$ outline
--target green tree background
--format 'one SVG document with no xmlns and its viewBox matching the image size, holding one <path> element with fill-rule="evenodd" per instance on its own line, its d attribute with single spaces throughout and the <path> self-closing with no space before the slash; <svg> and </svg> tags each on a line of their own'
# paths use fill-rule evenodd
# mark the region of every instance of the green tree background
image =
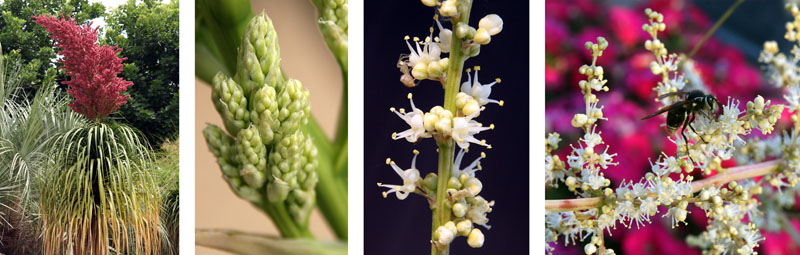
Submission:
<svg viewBox="0 0 800 255">
<path fill-rule="evenodd" d="M 63 0 L 59 1 L 47 0 L 6 0 L 0 3 L 0 42 L 10 61 L 19 61 L 20 78 L 23 82 L 22 87 L 29 91 L 35 90 L 40 84 L 47 84 L 52 81 L 60 82 L 67 79 L 62 70 L 57 69 L 56 52 L 53 48 L 53 43 L 44 29 L 33 22 L 31 16 L 40 14 L 69 15 L 76 19 L 79 24 L 84 24 L 93 19 L 103 17 L 107 24 L 100 30 L 100 44 L 117 45 L 123 49 L 120 56 L 129 58 L 124 62 L 123 78 L 135 84 L 126 91 L 131 95 L 126 104 L 111 116 L 115 120 L 127 123 L 143 132 L 154 148 L 159 148 L 165 139 L 177 139 L 178 127 L 178 53 L 179 6 L 176 0 L 166 2 L 155 0 L 136 1 L 132 0 L 115 8 L 107 8 L 99 3 L 90 3 L 86 0 Z"/>
</svg>

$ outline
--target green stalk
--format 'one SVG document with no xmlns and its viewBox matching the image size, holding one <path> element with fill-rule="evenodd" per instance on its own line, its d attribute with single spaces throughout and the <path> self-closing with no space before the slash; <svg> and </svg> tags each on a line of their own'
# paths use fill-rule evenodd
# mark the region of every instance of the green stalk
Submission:
<svg viewBox="0 0 800 255">
<path fill-rule="evenodd" d="M 451 220 L 451 206 L 449 196 L 446 191 L 452 173 L 454 150 L 455 145 L 453 140 L 448 138 L 446 141 L 438 143 L 439 151 L 438 170 L 437 187 L 434 207 L 432 208 L 433 212 L 432 232 L 431 236 L 433 241 L 435 235 L 436 229 Z M 457 37 L 456 33 L 453 33 L 451 41 L 450 58 L 446 76 L 445 87 L 444 108 L 452 113 L 456 113 L 455 99 L 459 89 L 460 85 L 463 67 L 467 57 L 462 46 L 462 39 Z M 453 19 L 453 28 L 457 27 L 458 23 L 468 24 L 472 1 L 467 0 L 461 2 L 458 8 L 459 17 Z M 437 248 L 437 244 L 432 244 L 431 249 L 431 255 L 445 255 L 449 254 L 449 245 L 443 248 Z"/>
<path fill-rule="evenodd" d="M 451 205 L 449 200 L 449 196 L 446 191 L 452 171 L 453 155 L 453 148 L 454 142 L 452 140 L 439 145 L 438 176 L 437 180 L 436 203 L 433 209 L 432 240 L 434 240 L 436 229 L 451 220 Z M 432 244 L 431 249 L 431 255 L 445 255 L 449 254 L 449 245 L 444 248 L 437 248 L 436 244 Z"/>
<path fill-rule="evenodd" d="M 342 240 L 347 240 L 348 236 L 348 230 L 347 226 L 348 222 L 347 195 L 346 189 L 341 186 L 335 177 L 333 171 L 333 160 L 330 154 L 327 155 L 319 154 L 319 165 L 317 173 L 319 178 L 316 188 L 317 204 L 329 225 L 333 230 L 337 237 Z"/>
<path fill-rule="evenodd" d="M 700 48 L 728 18 L 733 12 L 744 0 L 739 0 L 728 8 L 724 14 L 718 19 L 709 31 L 704 35 L 702 39 L 691 51 L 688 56 L 688 59 L 690 59 L 697 53 Z"/>
<path fill-rule="evenodd" d="M 343 69 L 342 72 L 343 85 L 342 90 L 341 104 L 339 112 L 339 117 L 337 123 L 336 134 L 333 142 L 335 150 L 341 150 L 342 148 L 346 148 L 348 133 L 348 72 Z"/>
<path fill-rule="evenodd" d="M 259 207 L 269 215 L 273 220 L 272 222 L 276 225 L 283 238 L 301 238 L 314 239 L 308 227 L 309 226 L 303 227 L 296 225 L 294 221 L 289 214 L 283 202 L 271 203 L 264 201 Z"/>
<path fill-rule="evenodd" d="M 311 117 L 306 125 L 302 126 L 303 131 L 309 135 L 318 150 L 318 159 L 319 163 L 317 171 L 318 177 L 318 182 L 316 188 L 317 205 L 331 228 L 332 228 L 338 239 L 347 240 L 347 219 L 347 192 L 346 187 L 339 185 L 334 173 L 334 157 L 338 151 L 331 147 L 332 145 L 313 117 Z"/>
</svg>

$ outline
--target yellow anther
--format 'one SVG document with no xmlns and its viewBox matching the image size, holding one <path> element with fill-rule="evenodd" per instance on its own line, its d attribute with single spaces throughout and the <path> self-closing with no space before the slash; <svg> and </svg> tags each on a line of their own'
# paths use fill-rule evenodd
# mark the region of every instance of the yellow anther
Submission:
<svg viewBox="0 0 800 255">
<path fill-rule="evenodd" d="M 501 83 L 501 79 L 500 78 L 496 78 L 495 80 L 497 83 Z"/>
<path fill-rule="evenodd" d="M 465 70 L 467 73 L 471 72 L 472 69 L 468 68 Z"/>
<path fill-rule="evenodd" d="M 407 97 L 408 99 L 412 99 L 413 95 L 412 97 L 412 93 L 408 93 Z"/>
<path fill-rule="evenodd" d="M 396 109 L 394 107 L 390 107 L 390 111 L 393 112 L 395 112 Z"/>
<path fill-rule="evenodd" d="M 385 162 L 386 162 L 387 165 L 391 163 L 391 159 L 387 157 Z"/>
<path fill-rule="evenodd" d="M 413 152 L 413 154 L 418 155 L 420 152 L 418 150 L 414 149 Z"/>
<path fill-rule="evenodd" d="M 499 106 L 503 107 L 502 106 L 504 105 L 504 101 L 502 100 L 499 101 Z"/>
<path fill-rule="evenodd" d="M 494 124 L 490 124 L 489 128 L 490 126 L 490 130 L 491 128 L 492 130 L 496 127 L 495 126 Z"/>
<path fill-rule="evenodd" d="M 486 156 L 485 152 L 481 152 L 481 158 L 486 158 Z"/>
<path fill-rule="evenodd" d="M 378 181 L 377 186 L 381 187 L 379 186 L 382 186 L 382 184 L 383 183 L 379 182 Z"/>
<path fill-rule="evenodd" d="M 404 35 L 404 40 L 409 40 L 410 38 L 407 34 L 405 37 Z"/>
<path fill-rule="evenodd" d="M 475 65 L 474 70 L 479 71 L 480 71 L 480 66 L 476 66 Z"/>
<path fill-rule="evenodd" d="M 417 37 L 414 37 L 413 40 L 414 42 L 418 42 L 421 40 Z"/>
<path fill-rule="evenodd" d="M 433 27 L 430 27 L 429 30 L 430 33 L 433 33 L 434 29 Z"/>
</svg>

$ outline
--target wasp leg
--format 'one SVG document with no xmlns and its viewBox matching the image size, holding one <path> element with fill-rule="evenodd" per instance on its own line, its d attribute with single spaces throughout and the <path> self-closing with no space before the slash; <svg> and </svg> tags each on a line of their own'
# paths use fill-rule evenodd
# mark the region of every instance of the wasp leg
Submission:
<svg viewBox="0 0 800 255">
<path fill-rule="evenodd" d="M 688 124 L 687 124 L 693 132 L 699 136 L 704 143 L 708 143 L 703 137 L 702 135 L 695 130 L 691 124 L 692 124 L 695 118 L 695 115 L 693 114 L 692 113 L 689 119 Z"/>
<path fill-rule="evenodd" d="M 685 114 L 684 117 L 684 121 L 680 131 L 681 135 L 683 138 L 685 142 L 686 152 L 687 157 L 689 158 L 693 165 L 695 165 L 695 163 L 689 152 L 689 141 L 685 133 L 686 128 L 687 124 L 691 129 L 690 123 L 690 119 L 689 115 L 691 115 L 691 113 L 689 114 Z"/>
</svg>

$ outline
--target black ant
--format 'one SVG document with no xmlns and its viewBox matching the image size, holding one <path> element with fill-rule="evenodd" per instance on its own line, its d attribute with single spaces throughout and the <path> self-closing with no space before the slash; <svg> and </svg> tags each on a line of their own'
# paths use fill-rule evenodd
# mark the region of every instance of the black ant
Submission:
<svg viewBox="0 0 800 255">
<path fill-rule="evenodd" d="M 662 95 L 658 97 L 659 100 L 670 96 L 685 96 L 684 100 L 676 102 L 668 106 L 664 107 L 641 119 L 644 120 L 656 116 L 667 111 L 666 125 L 669 132 L 674 133 L 678 128 L 682 128 L 680 132 L 686 144 L 686 152 L 688 155 L 688 140 L 685 134 L 686 125 L 700 137 L 703 142 L 707 143 L 703 137 L 693 128 L 692 124 L 695 119 L 697 113 L 702 114 L 711 120 L 711 118 L 706 112 L 715 109 L 715 103 L 717 107 L 715 113 L 715 117 L 719 116 L 721 108 L 721 104 L 714 95 L 707 95 L 698 89 L 686 92 L 673 92 Z"/>
</svg>

